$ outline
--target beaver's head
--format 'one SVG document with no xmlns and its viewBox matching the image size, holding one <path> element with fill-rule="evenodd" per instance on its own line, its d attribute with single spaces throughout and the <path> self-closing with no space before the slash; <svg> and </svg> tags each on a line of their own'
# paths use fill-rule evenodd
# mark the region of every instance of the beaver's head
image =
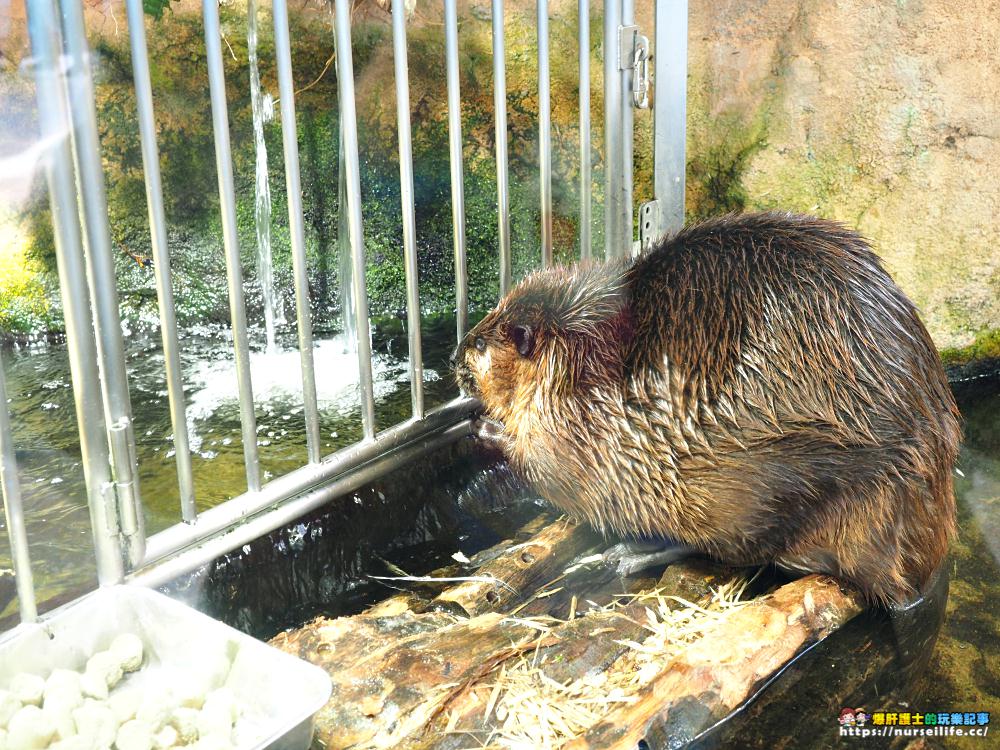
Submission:
<svg viewBox="0 0 1000 750">
<path fill-rule="evenodd" d="M 630 330 L 622 269 L 618 264 L 540 271 L 526 278 L 463 338 L 454 355 L 456 380 L 464 393 L 481 399 L 486 415 L 513 430 L 528 415 L 553 407 L 555 403 L 585 389 L 621 382 L 623 347 Z"/>
</svg>

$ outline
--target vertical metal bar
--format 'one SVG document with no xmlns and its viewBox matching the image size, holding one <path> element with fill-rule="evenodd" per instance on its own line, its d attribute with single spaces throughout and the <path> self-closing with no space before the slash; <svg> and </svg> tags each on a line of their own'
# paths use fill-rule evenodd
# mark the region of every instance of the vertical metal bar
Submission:
<svg viewBox="0 0 1000 750">
<path fill-rule="evenodd" d="M 550 90 L 549 39 L 549 15 L 548 0 L 537 0 L 538 66 L 539 108 L 539 146 L 541 222 L 541 256 L 543 268 L 551 266 L 553 261 L 552 212 L 552 194 L 551 175 L 552 171 L 551 150 L 551 113 Z"/>
<path fill-rule="evenodd" d="M 38 617 L 33 582 L 16 459 L 7 404 L 7 396 L 2 359 L 0 359 L 0 485 L 9 539 L 21 621 L 32 622 Z"/>
<path fill-rule="evenodd" d="M 124 567 L 109 462 L 108 443 L 97 362 L 98 358 L 89 303 L 70 140 L 70 128 L 60 67 L 60 46 L 54 3 L 50 0 L 28 0 L 28 25 L 33 57 L 39 120 L 42 139 L 51 143 L 45 164 L 53 222 L 56 256 L 81 449 L 81 456 L 88 498 L 99 583 L 103 585 L 116 583 L 123 579 Z"/>
<path fill-rule="evenodd" d="M 633 253 L 634 232 L 633 223 L 633 197 L 634 111 L 632 94 L 633 72 L 630 64 L 618 72 L 622 83 L 620 93 L 621 99 L 620 108 L 622 141 L 620 158 L 622 163 L 622 174 L 620 216 L 622 237 L 619 245 L 622 255 L 630 258 Z M 634 25 L 634 0 L 621 0 L 622 15 L 621 26 Z M 618 42 L 621 44 L 621 34 Z"/>
<path fill-rule="evenodd" d="M 656 0 L 655 23 L 654 170 L 654 195 L 659 204 L 659 220 L 658 233 L 676 232 L 684 224 L 686 159 L 685 155 L 686 119 L 688 1 L 684 0 Z"/>
<path fill-rule="evenodd" d="M 244 458 L 248 491 L 260 490 L 260 472 L 256 432 L 256 422 L 249 359 L 249 348 L 240 253 L 237 229 L 236 205 L 221 40 L 221 34 L 217 0 L 202 0 L 215 151 L 225 254 L 241 421 Z"/>
<path fill-rule="evenodd" d="M 404 250 L 406 273 L 408 330 L 412 412 L 414 418 L 420 419 L 424 417 L 423 376 L 420 306 L 418 282 L 413 175 L 413 167 L 406 32 L 406 12 L 403 0 L 392 0 L 393 37 L 397 115 Z"/>
<path fill-rule="evenodd" d="M 296 317 L 302 374 L 304 411 L 308 459 L 310 463 L 320 462 L 320 438 L 313 352 L 313 337 L 307 272 L 301 185 L 289 31 L 288 13 L 286 0 L 272 0 L 272 11 L 279 94 L 293 271 L 296 303 Z"/>
<path fill-rule="evenodd" d="M 591 235 L 591 224 L 592 202 L 591 171 L 592 162 L 591 149 L 590 75 L 590 0 L 578 0 L 579 84 L 580 171 L 579 183 L 580 199 L 579 233 L 581 258 L 586 260 L 592 258 Z"/>
<path fill-rule="evenodd" d="M 504 25 L 504 0 L 492 0 L 492 39 L 495 119 L 496 161 L 498 210 L 498 237 L 500 264 L 500 296 L 506 295 L 512 286 L 512 259 L 511 255 L 508 162 L 507 106 L 506 97 Z"/>
<path fill-rule="evenodd" d="M 91 59 L 80 0 L 64 0 L 60 4 L 64 33 L 64 43 L 68 58 L 67 86 L 80 197 L 82 202 L 85 234 L 85 257 L 87 278 L 90 294 L 105 412 L 109 435 L 117 498 L 117 510 L 130 561 L 137 565 L 144 557 L 145 533 L 135 456 L 135 446 L 113 257 L 95 108 L 95 98 L 91 76 Z"/>
<path fill-rule="evenodd" d="M 634 13 L 632 0 L 607 0 L 605 4 L 604 29 L 605 160 L 605 252 L 607 258 L 621 258 L 631 254 L 632 238 L 632 131 L 633 121 L 631 95 L 631 66 L 622 67 L 619 34 L 620 26 L 631 24 Z"/>
<path fill-rule="evenodd" d="M 365 439 L 373 439 L 375 434 L 373 382 L 370 332 L 366 286 L 364 241 L 362 217 L 358 136 L 351 38 L 351 0 L 335 0 L 336 49 L 341 121 L 340 125 L 344 146 L 344 157 L 347 179 L 348 217 L 352 256 L 353 297 L 357 330 L 357 352 L 359 365 L 363 431 Z"/>
<path fill-rule="evenodd" d="M 618 41 L 618 28 L 621 16 L 621 0 L 605 0 L 603 22 L 604 100 L 605 226 L 605 257 L 609 259 L 621 257 L 621 208 L 622 176 L 621 153 L 622 135 L 620 130 L 621 112 L 621 76 L 619 66 Z"/>
<path fill-rule="evenodd" d="M 197 518 L 179 351 L 178 334 L 172 287 L 172 278 L 164 208 L 145 30 L 142 0 L 126 0 L 126 6 L 145 180 L 145 185 L 161 333 L 165 364 L 165 371 L 178 481 L 182 520 L 191 523 Z"/>
<path fill-rule="evenodd" d="M 444 0 L 449 143 L 450 154 L 454 253 L 455 260 L 457 337 L 458 341 L 462 340 L 468 328 L 468 284 L 466 258 L 462 132 L 459 83 L 458 37 L 456 0 Z"/>
</svg>

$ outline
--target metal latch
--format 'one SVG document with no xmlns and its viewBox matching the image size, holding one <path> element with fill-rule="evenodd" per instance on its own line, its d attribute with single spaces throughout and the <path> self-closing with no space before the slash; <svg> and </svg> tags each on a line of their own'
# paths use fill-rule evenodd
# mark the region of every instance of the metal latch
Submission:
<svg viewBox="0 0 1000 750">
<path fill-rule="evenodd" d="M 654 241 L 659 237 L 659 201 L 654 199 L 641 205 L 639 211 L 639 230 L 641 251 L 645 252 L 652 248 Z"/>
<path fill-rule="evenodd" d="M 650 72 L 649 65 L 649 38 L 640 33 L 637 25 L 619 26 L 619 65 L 622 70 L 633 70 L 632 91 L 633 107 L 640 109 L 645 109 L 649 107 Z"/>
</svg>

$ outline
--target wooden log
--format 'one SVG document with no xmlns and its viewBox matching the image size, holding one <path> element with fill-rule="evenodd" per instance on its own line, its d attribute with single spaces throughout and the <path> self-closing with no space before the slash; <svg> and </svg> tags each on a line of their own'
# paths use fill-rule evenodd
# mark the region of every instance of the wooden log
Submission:
<svg viewBox="0 0 1000 750">
<path fill-rule="evenodd" d="M 334 689 L 330 700 L 316 716 L 315 742 L 328 749 L 353 748 L 357 750 L 394 747 L 404 738 L 425 726 L 458 686 L 465 685 L 517 651 L 518 647 L 537 637 L 537 631 L 493 613 L 463 621 L 439 611 L 422 614 L 405 613 L 392 617 L 355 616 L 330 620 L 319 619 L 298 630 L 276 636 L 271 644 L 321 667 L 330 675 Z"/>
<path fill-rule="evenodd" d="M 550 679 L 563 684 L 586 674 L 603 673 L 630 648 L 625 641 L 640 640 L 645 632 L 644 626 L 646 602 L 640 601 L 618 609 L 592 612 L 563 623 L 556 623 L 534 643 L 528 644 L 531 661 Z M 488 710 L 497 675 L 496 670 L 457 694 L 449 703 L 441 707 L 439 716 L 423 734 L 400 746 L 406 750 L 460 750 L 484 743 L 497 727 L 496 717 Z M 703 604 L 711 598 L 712 588 L 732 579 L 736 572 L 732 569 L 701 559 L 692 558 L 670 566 L 660 579 L 645 588 Z M 677 602 L 669 601 L 672 606 L 682 606 Z"/>
<path fill-rule="evenodd" d="M 557 579 L 574 559 L 604 547 L 604 541 L 588 527 L 565 517 L 547 526 L 528 541 L 509 547 L 475 573 L 478 580 L 462 583 L 447 590 L 435 599 L 435 603 L 448 603 L 457 605 L 471 616 L 492 612 L 508 611 L 531 596 L 542 586 Z"/>
<path fill-rule="evenodd" d="M 843 591 L 834 579 L 812 575 L 783 586 L 773 593 L 734 611 L 665 664 L 656 677 L 639 692 L 634 703 L 617 707 L 583 736 L 565 744 L 566 750 L 612 749 L 634 749 L 641 740 L 651 748 L 678 747 L 721 719 L 748 699 L 757 685 L 788 662 L 804 647 L 827 636 L 861 611 L 864 604 L 857 593 Z"/>
</svg>

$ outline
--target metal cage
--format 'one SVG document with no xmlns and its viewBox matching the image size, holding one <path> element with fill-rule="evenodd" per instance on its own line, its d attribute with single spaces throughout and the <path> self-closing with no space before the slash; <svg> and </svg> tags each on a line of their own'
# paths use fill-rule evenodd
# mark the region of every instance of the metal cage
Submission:
<svg viewBox="0 0 1000 750">
<path fill-rule="evenodd" d="M 287 9 L 286 0 L 273 0 L 272 9 L 291 240 L 297 330 L 302 372 L 308 463 L 263 485 L 259 465 L 228 118 L 217 0 L 203 0 L 203 21 L 247 486 L 246 492 L 200 514 L 196 511 L 169 258 L 142 0 L 126 1 L 159 314 L 175 452 L 181 522 L 147 538 L 138 488 L 136 457 L 88 49 L 81 0 L 27 0 L 41 139 L 50 145 L 46 168 L 81 450 L 100 584 L 106 585 L 129 579 L 156 586 L 293 520 L 320 505 L 469 432 L 475 403 L 460 398 L 427 412 L 424 408 L 404 0 L 391 1 L 410 359 L 412 418 L 376 432 L 365 266 L 349 0 L 335 0 L 335 41 L 353 282 L 363 439 L 330 455 L 321 457 Z M 687 0 L 656 0 L 653 46 L 635 23 L 634 0 L 605 0 L 603 25 L 606 183 L 604 256 L 613 259 L 639 250 L 657 235 L 679 228 L 683 220 L 687 30 Z M 458 40 L 457 0 L 443 0 L 458 339 L 466 333 L 468 314 Z M 0 367 L 0 474 L 22 621 L 34 620 L 37 614 L 3 375 Z M 497 269 L 503 294 L 512 284 L 509 206 L 503 0 L 492 0 L 498 226 Z M 548 2 L 537 3 L 541 233 L 540 263 L 553 263 Z M 654 120 L 654 200 L 633 211 L 633 112 L 648 106 L 651 89 Z M 580 256 L 591 258 L 591 87 L 580 85 Z M 578 31 L 580 80 L 590 80 L 590 3 L 579 0 Z"/>
</svg>

